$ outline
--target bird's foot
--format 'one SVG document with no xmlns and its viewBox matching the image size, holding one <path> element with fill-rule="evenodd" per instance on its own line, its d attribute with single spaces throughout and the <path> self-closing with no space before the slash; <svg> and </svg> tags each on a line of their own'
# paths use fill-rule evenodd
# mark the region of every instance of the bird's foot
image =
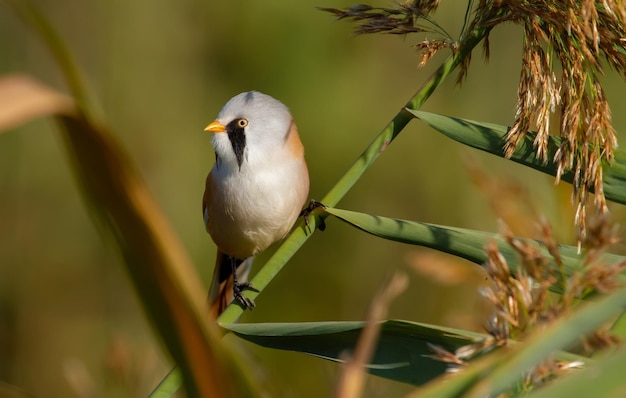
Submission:
<svg viewBox="0 0 626 398">
<path fill-rule="evenodd" d="M 301 211 L 299 216 L 303 217 L 307 228 L 310 233 L 311 230 L 308 216 L 316 209 L 319 208 L 327 208 L 324 204 L 312 198 L 308 206 Z M 318 228 L 320 231 L 324 231 L 326 227 L 324 220 L 321 218 L 319 218 L 319 223 Z"/>
<path fill-rule="evenodd" d="M 250 290 L 255 292 L 259 292 L 259 290 L 253 287 L 251 283 L 247 282 L 243 283 L 234 283 L 233 288 L 234 299 L 240 303 L 244 310 L 248 309 L 252 310 L 255 306 L 254 301 L 246 297 L 242 294 L 244 290 Z"/>
</svg>

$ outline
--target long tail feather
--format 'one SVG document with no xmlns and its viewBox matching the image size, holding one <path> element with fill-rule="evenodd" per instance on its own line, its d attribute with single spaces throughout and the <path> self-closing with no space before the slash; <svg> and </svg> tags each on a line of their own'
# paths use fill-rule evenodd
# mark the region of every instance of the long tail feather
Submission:
<svg viewBox="0 0 626 398">
<path fill-rule="evenodd" d="M 234 297 L 232 268 L 234 262 L 237 272 L 237 278 L 239 283 L 244 283 L 248 281 L 248 277 L 254 258 L 254 256 L 244 260 L 234 258 L 227 255 L 218 250 L 212 283 L 209 292 L 209 305 L 211 315 L 216 319 L 232 301 Z"/>
</svg>

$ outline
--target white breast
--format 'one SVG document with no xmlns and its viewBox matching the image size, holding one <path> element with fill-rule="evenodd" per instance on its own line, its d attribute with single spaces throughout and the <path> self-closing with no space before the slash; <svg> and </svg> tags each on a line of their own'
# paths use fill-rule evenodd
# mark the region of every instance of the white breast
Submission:
<svg viewBox="0 0 626 398">
<path fill-rule="evenodd" d="M 206 210 L 205 219 L 208 232 L 219 248 L 228 255 L 242 259 L 259 253 L 275 242 L 281 239 L 289 232 L 308 197 L 308 174 L 304 159 L 281 159 L 277 168 L 275 161 L 255 162 L 256 168 L 245 162 L 241 170 L 233 170 L 223 165 L 212 170 L 215 185 L 213 190 L 211 203 Z"/>
</svg>

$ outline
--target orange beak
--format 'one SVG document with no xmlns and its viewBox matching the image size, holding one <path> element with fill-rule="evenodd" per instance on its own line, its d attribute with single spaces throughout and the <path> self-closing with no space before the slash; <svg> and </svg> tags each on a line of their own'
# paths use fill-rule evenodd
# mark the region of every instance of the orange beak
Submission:
<svg viewBox="0 0 626 398">
<path fill-rule="evenodd" d="M 226 127 L 218 121 L 216 120 L 205 127 L 204 131 L 209 132 L 218 133 L 222 133 L 226 131 Z"/>
</svg>

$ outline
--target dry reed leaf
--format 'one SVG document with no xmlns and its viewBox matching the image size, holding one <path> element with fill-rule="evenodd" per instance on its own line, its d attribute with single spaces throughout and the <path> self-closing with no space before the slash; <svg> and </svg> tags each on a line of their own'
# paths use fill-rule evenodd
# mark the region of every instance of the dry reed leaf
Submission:
<svg viewBox="0 0 626 398">
<path fill-rule="evenodd" d="M 92 119 L 86 111 L 75 105 L 72 99 L 25 75 L 12 75 L 0 79 L 0 130 L 15 127 L 40 116 L 54 116 L 57 120 L 79 185 L 94 218 L 104 230 L 114 236 L 144 306 L 167 344 L 174 359 L 181 365 L 187 385 L 194 394 L 228 396 L 231 392 L 232 383 L 224 383 L 225 373 L 234 370 L 219 344 L 217 326 L 209 322 L 205 299 L 206 295 L 194 268 L 183 247 L 127 153 L 103 124 Z M 77 386 L 84 384 L 81 377 L 73 380 Z M 78 372 L 70 372 L 68 376 L 77 376 Z"/>
<path fill-rule="evenodd" d="M 126 152 L 104 126 L 93 121 L 78 109 L 75 114 L 58 116 L 61 130 L 78 183 L 95 220 L 104 231 L 111 234 L 115 240 L 114 244 L 120 251 L 133 282 L 147 312 L 165 341 L 174 360 L 181 366 L 187 389 L 200 396 L 231 396 L 233 383 L 224 381 L 228 370 L 234 371 L 218 341 L 219 332 L 216 326 L 210 322 L 205 299 L 206 295 L 193 266 L 183 246 Z"/>
<path fill-rule="evenodd" d="M 0 77 L 0 132 L 14 128 L 31 120 L 36 118 L 58 114 L 69 114 L 75 107 L 71 98 L 47 87 L 26 75 L 20 74 L 13 74 Z"/>
</svg>

